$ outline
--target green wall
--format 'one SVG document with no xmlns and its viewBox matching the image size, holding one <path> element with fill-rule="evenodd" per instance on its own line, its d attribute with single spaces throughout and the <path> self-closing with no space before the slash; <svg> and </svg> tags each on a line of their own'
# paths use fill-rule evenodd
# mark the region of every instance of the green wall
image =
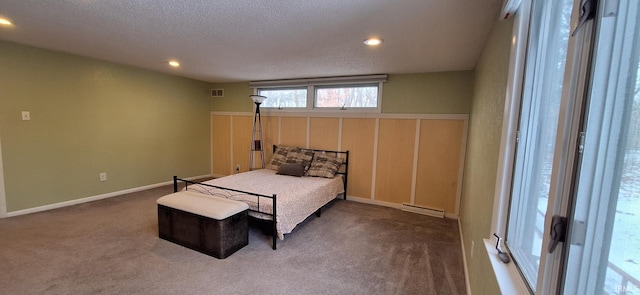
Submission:
<svg viewBox="0 0 640 295">
<path fill-rule="evenodd" d="M 502 126 L 510 50 L 512 21 L 496 21 L 489 36 L 475 70 L 475 78 L 469 125 L 460 214 L 464 243 L 464 253 L 467 263 L 472 294 L 501 294 L 486 252 L 484 248 L 483 238 L 489 238 L 491 227 L 496 178 Z M 475 243 L 473 259 L 471 257 L 471 241 Z"/>
<path fill-rule="evenodd" d="M 221 88 L 224 89 L 224 97 L 211 99 L 211 103 L 210 110 L 213 111 L 238 112 L 253 112 L 253 103 L 249 96 L 253 94 L 253 89 L 249 87 L 248 82 L 240 82 L 238 83 L 224 83 L 214 84 L 213 88 L 217 89 Z"/>
<path fill-rule="evenodd" d="M 9 212 L 51 204 L 169 181 L 174 174 L 186 177 L 210 174 L 209 91 L 211 84 L 98 60 L 0 41 L 0 134 L 7 206 Z M 31 111 L 31 121 L 21 121 L 21 111 Z M 99 182 L 99 172 L 107 172 L 107 182 Z"/>
<path fill-rule="evenodd" d="M 449 72 L 395 75 L 389 75 L 388 80 L 383 86 L 382 113 L 417 113 L 440 114 L 468 114 L 470 110 L 471 99 L 473 94 L 473 71 L 462 71 L 460 72 Z"/>
<path fill-rule="evenodd" d="M 388 75 L 388 81 L 383 84 L 383 97 L 381 109 L 382 113 L 410 113 L 433 114 L 468 114 L 470 110 L 471 100 L 473 93 L 473 71 L 461 71 L 457 72 L 427 73 L 421 74 L 406 74 Z M 226 97 L 211 99 L 211 111 L 250 112 L 254 109 L 249 96 L 253 93 L 247 82 L 243 83 L 223 83 L 215 84 L 213 88 L 224 88 Z"/>
</svg>

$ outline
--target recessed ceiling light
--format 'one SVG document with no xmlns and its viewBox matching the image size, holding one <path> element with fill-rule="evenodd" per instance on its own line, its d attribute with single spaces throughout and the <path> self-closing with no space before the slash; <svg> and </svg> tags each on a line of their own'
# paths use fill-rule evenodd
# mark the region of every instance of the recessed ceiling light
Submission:
<svg viewBox="0 0 640 295">
<path fill-rule="evenodd" d="M 369 46 L 373 46 L 381 44 L 383 40 L 378 38 L 369 38 L 364 41 L 364 45 L 365 44 Z"/>
<path fill-rule="evenodd" d="M 176 61 L 169 61 L 168 64 L 173 67 L 179 67 L 180 65 L 180 63 Z"/>
<path fill-rule="evenodd" d="M 12 22 L 7 19 L 3 18 L 0 18 L 0 25 L 11 26 L 12 24 Z"/>
</svg>

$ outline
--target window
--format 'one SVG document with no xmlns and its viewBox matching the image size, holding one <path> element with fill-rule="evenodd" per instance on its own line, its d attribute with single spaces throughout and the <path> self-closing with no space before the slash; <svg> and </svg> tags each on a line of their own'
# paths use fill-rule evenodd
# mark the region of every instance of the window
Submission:
<svg viewBox="0 0 640 295">
<path fill-rule="evenodd" d="M 547 209 L 556 138 L 570 27 L 569 29 L 573 0 L 561 1 L 535 1 L 532 7 L 531 26 L 528 52 L 525 63 L 524 88 L 522 95 L 518 133 L 511 196 L 511 205 L 508 218 L 507 234 L 505 238 L 507 246 L 531 288 L 535 290 L 540 262 L 544 229 L 544 223 Z"/>
<path fill-rule="evenodd" d="M 518 132 L 505 132 L 501 148 L 501 166 L 497 180 L 498 188 L 492 230 L 506 236 L 505 246 L 515 261 L 507 266 L 520 274 L 511 277 L 515 286 L 522 280 L 534 294 L 637 294 L 640 290 L 640 235 L 637 230 L 640 225 L 640 127 L 640 17 L 640 5 L 637 1 L 585 0 L 563 0 L 559 1 L 523 0 L 516 20 L 524 14 L 530 21 L 516 21 L 516 35 L 529 34 L 527 43 L 514 43 L 517 52 L 510 65 L 516 79 L 511 85 L 514 89 L 523 88 L 509 95 L 505 106 L 517 116 L 505 112 L 505 131 L 515 127 Z M 566 217 L 567 235 L 564 242 L 559 243 L 554 251 L 550 251 L 552 216 Z M 571 24 L 576 24 L 585 3 L 596 8 L 592 18 L 573 35 Z"/>
<path fill-rule="evenodd" d="M 322 86 L 316 87 L 316 93 L 314 106 L 320 108 L 377 108 L 378 104 L 378 85 L 359 85 L 357 86 Z"/>
<path fill-rule="evenodd" d="M 565 294 L 640 294 L 640 288 L 640 189 L 640 3 L 636 1 L 621 1 L 616 5 L 604 5 L 602 15 L 598 20 L 590 86 L 582 129 L 584 139 L 579 165 L 575 193 L 572 197 L 572 211 L 570 215 L 574 225 L 570 242 L 567 248 L 566 271 L 563 289 Z"/>
<path fill-rule="evenodd" d="M 368 76 L 361 76 L 288 80 L 266 81 L 251 82 L 250 87 L 254 88 L 257 94 L 267 97 L 261 107 L 283 110 L 341 110 L 364 111 L 379 111 L 382 97 L 382 83 L 386 81 L 386 75 L 372 75 Z"/>
<path fill-rule="evenodd" d="M 306 108 L 307 104 L 307 88 L 306 87 L 302 88 L 286 88 L 264 89 L 258 89 L 258 95 L 264 96 L 268 98 L 263 102 L 262 107 L 271 108 Z"/>
</svg>

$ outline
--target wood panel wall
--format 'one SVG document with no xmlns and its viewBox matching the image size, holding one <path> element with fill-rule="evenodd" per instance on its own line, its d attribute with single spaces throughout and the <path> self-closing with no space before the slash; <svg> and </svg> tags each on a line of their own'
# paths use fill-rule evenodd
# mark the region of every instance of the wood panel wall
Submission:
<svg viewBox="0 0 640 295">
<path fill-rule="evenodd" d="M 416 120 L 404 119 L 381 119 L 379 123 L 376 180 L 375 200 L 399 204 L 411 202 L 413 160 L 414 156 Z"/>
<path fill-rule="evenodd" d="M 434 209 L 443 210 L 448 217 L 457 217 L 461 187 L 462 164 L 464 160 L 468 115 L 395 115 L 381 114 L 375 115 L 329 116 L 302 114 L 263 115 L 263 140 L 265 148 L 265 160 L 267 164 L 272 154 L 272 144 L 279 144 L 321 149 L 350 151 L 348 196 L 355 200 L 395 207 L 399 207 L 404 203 Z M 236 165 L 241 165 L 241 172 L 248 171 L 253 114 L 212 112 L 211 119 L 212 129 L 212 175 L 221 176 L 234 173 Z M 255 154 L 255 166 L 259 166 L 260 156 Z"/>
<path fill-rule="evenodd" d="M 211 117 L 211 145 L 212 155 L 215 155 L 215 159 L 212 157 L 212 175 L 228 175 L 232 173 L 231 166 L 231 144 L 230 146 L 232 128 L 230 115 L 216 115 Z"/>
<path fill-rule="evenodd" d="M 349 175 L 357 175 L 357 177 L 350 177 L 348 181 L 347 195 L 356 196 L 373 199 L 372 191 L 374 164 L 374 151 L 376 131 L 376 119 L 344 118 L 342 122 L 341 150 L 350 150 Z"/>
</svg>

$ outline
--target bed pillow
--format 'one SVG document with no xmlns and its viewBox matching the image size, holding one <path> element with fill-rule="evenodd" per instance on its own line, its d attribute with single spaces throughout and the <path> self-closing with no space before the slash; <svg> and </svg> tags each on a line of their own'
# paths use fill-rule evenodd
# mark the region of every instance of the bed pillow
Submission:
<svg viewBox="0 0 640 295">
<path fill-rule="evenodd" d="M 276 174 L 283 175 L 293 176 L 298 177 L 302 177 L 305 173 L 305 166 L 299 163 L 283 163 L 279 168 Z"/>
<path fill-rule="evenodd" d="M 315 155 L 309 169 L 306 173 L 306 176 L 320 177 L 329 178 L 333 178 L 338 170 L 339 170 L 343 162 L 343 158 L 329 156 L 324 153 L 315 153 Z"/>
<path fill-rule="evenodd" d="M 309 149 L 297 148 L 294 150 L 289 151 L 288 155 L 287 156 L 286 163 L 295 163 L 302 164 L 304 168 L 305 166 L 305 171 L 308 170 L 314 156 L 314 151 Z"/>
<path fill-rule="evenodd" d="M 289 152 L 297 150 L 299 148 L 287 146 L 277 146 L 276 150 L 275 150 L 269 163 L 266 167 L 266 168 L 277 171 L 282 164 L 287 163 L 287 157 L 289 153 Z"/>
</svg>

